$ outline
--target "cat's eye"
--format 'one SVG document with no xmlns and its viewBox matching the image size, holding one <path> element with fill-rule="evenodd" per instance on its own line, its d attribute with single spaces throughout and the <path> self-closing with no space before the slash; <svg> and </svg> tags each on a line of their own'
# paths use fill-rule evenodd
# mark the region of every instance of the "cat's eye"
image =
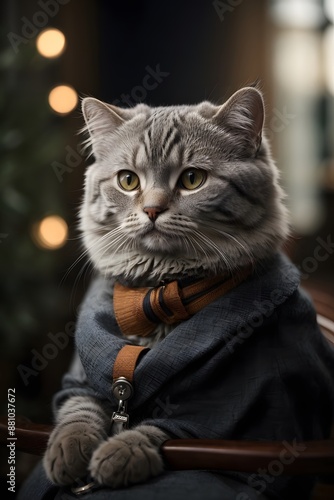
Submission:
<svg viewBox="0 0 334 500">
<path fill-rule="evenodd" d="M 181 175 L 179 179 L 179 184 L 181 188 L 189 190 L 193 190 L 198 188 L 205 182 L 206 178 L 206 174 L 203 170 L 191 168 L 184 171 Z"/>
<path fill-rule="evenodd" d="M 138 188 L 140 183 L 138 175 L 133 172 L 127 170 L 123 170 L 118 173 L 118 182 L 121 188 L 127 191 L 132 191 Z"/>
</svg>

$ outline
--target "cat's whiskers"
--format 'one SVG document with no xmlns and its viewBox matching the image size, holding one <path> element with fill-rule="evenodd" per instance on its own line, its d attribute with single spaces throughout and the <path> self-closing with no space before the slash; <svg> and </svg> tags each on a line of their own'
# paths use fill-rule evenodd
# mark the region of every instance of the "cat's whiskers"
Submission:
<svg viewBox="0 0 334 500">
<path fill-rule="evenodd" d="M 132 253 L 131 252 L 133 249 L 133 242 L 132 242 L 127 239 L 122 243 L 118 246 L 112 254 L 108 256 L 108 259 L 106 265 L 101 264 L 101 271 L 103 271 L 105 276 L 111 275 L 114 268 L 114 265 L 112 257 L 119 253 L 122 251 L 124 259 L 123 265 L 124 269 L 126 269 L 128 265 L 129 257 L 125 257 Z M 124 274 L 127 275 L 126 271 Z"/>
<path fill-rule="evenodd" d="M 229 272 L 233 271 L 232 270 L 232 267 L 228 260 L 227 256 L 223 252 L 212 239 L 205 234 L 198 230 L 195 230 L 195 233 L 205 245 L 205 246 L 211 250 L 213 250 L 215 254 L 223 260 Z"/>
<path fill-rule="evenodd" d="M 89 272 L 93 274 L 94 266 L 94 265 L 90 259 L 85 262 L 84 263 L 81 267 L 75 278 L 72 290 L 71 289 L 70 303 L 76 304 L 75 303 L 75 296 L 79 283 L 82 278 L 85 279 L 85 277 Z"/>
<path fill-rule="evenodd" d="M 195 258 L 198 258 L 199 254 L 198 249 L 197 250 L 195 243 L 194 245 L 193 239 L 191 235 L 186 233 L 184 236 L 186 245 L 189 250 L 189 255 L 191 255 Z"/>
<path fill-rule="evenodd" d="M 206 103 L 202 106 L 152 109 L 144 104 L 132 109 L 120 111 L 122 125 L 113 119 L 107 106 L 93 100 L 86 106 L 86 126 L 84 130 L 90 137 L 84 141 L 85 147 L 92 147 L 97 165 L 89 168 L 86 179 L 86 187 L 97 186 L 93 204 L 88 189 L 81 214 L 81 226 L 87 251 L 83 252 L 71 269 L 89 255 L 97 269 L 115 276 L 123 275 L 136 282 L 179 274 L 234 271 L 249 262 L 253 263 L 275 251 L 286 232 L 285 212 L 281 202 L 282 194 L 276 183 L 276 170 L 267 151 L 266 140 L 261 147 L 261 158 L 254 157 L 254 131 L 259 136 L 260 130 L 254 130 L 258 122 L 250 120 L 249 98 L 259 105 L 257 92 L 249 91 L 250 96 L 231 107 L 226 115 L 221 108 Z M 140 170 L 138 189 L 131 190 L 115 184 L 114 180 L 120 169 Z M 200 189 L 183 184 L 182 178 L 187 170 L 205 171 L 205 181 Z M 168 209 L 162 211 L 154 226 L 143 214 L 144 206 L 156 206 L 165 202 L 168 198 Z M 262 214 L 269 191 L 275 197 L 272 201 L 273 213 L 264 220 Z M 237 225 L 231 230 L 231 224 L 237 220 L 254 229 L 247 238 Z M 116 219 L 119 223 L 108 231 L 104 228 Z M 257 191 L 258 185 L 263 182 L 264 189 Z M 175 190 L 167 188 L 173 182 Z M 267 166 L 262 173 L 264 162 Z M 92 230 L 96 223 L 96 232 Z"/>
<path fill-rule="evenodd" d="M 111 265 L 114 256 L 119 253 L 129 251 L 133 246 L 133 242 L 129 239 L 127 235 L 122 232 L 116 237 L 112 239 L 112 241 L 107 242 L 105 246 L 99 250 L 98 263 L 98 268 L 103 269 L 106 274 Z M 108 260 L 106 264 L 104 264 L 104 260 Z M 105 255 L 108 254 L 106 259 Z"/>
<path fill-rule="evenodd" d="M 118 226 L 104 234 L 99 238 L 88 246 L 87 246 L 70 266 L 62 279 L 62 284 L 66 280 L 69 275 L 73 270 L 84 258 L 89 256 L 89 253 L 95 252 L 104 240 L 114 236 L 116 234 L 122 229 Z M 86 262 L 78 274 L 81 275 L 85 267 L 87 266 L 88 262 Z M 92 234 L 96 234 L 96 231 L 91 231 Z M 87 229 L 85 233 L 88 233 Z M 91 265 L 90 261 L 88 265 Z"/>
<path fill-rule="evenodd" d="M 103 244 L 107 241 L 114 238 L 116 236 L 121 232 L 121 228 L 118 226 L 103 234 L 102 236 L 92 243 L 87 244 L 87 251 L 90 253 L 95 253 L 95 252 L 100 250 L 101 244 Z"/>
<path fill-rule="evenodd" d="M 99 251 L 100 258 L 102 258 L 104 254 L 108 251 L 109 251 L 114 247 L 116 246 L 116 252 L 119 247 L 119 243 L 126 239 L 126 237 L 122 232 L 115 237 L 108 241 L 104 242 L 104 246 L 100 246 Z M 112 255 L 115 253 L 114 251 Z"/>
<path fill-rule="evenodd" d="M 191 255 L 193 254 L 196 257 L 198 253 L 198 252 L 193 242 L 192 241 L 191 235 L 186 233 L 185 235 L 184 233 L 184 241 L 186 248 L 186 249 L 190 256 Z"/>
<path fill-rule="evenodd" d="M 195 258 L 198 258 L 198 260 L 201 256 L 201 254 L 204 254 L 207 261 L 209 261 L 209 255 L 206 250 L 202 243 L 191 234 L 187 234 L 184 236 L 186 236 L 190 243 L 195 253 Z"/>
<path fill-rule="evenodd" d="M 240 241 L 240 239 L 235 236 L 232 235 L 226 231 L 218 228 L 213 225 L 209 224 L 207 224 L 207 228 L 211 229 L 217 233 L 222 235 L 230 239 L 234 242 L 241 247 L 242 251 L 248 256 L 251 264 L 254 265 L 254 258 L 249 249 L 249 248 Z"/>
<path fill-rule="evenodd" d="M 67 279 L 69 275 L 74 269 L 83 259 L 83 258 L 87 256 L 89 252 L 90 251 L 86 248 L 87 249 L 83 250 L 73 263 L 69 267 L 61 281 L 61 284 L 63 284 L 66 279 Z M 87 265 L 87 261 L 84 265 L 85 266 Z"/>
<path fill-rule="evenodd" d="M 77 287 L 82 276 L 90 270 L 92 272 L 94 268 L 94 263 L 88 258 L 83 264 L 76 275 L 71 293 L 70 301 L 75 303 L 74 299 Z M 74 269 L 84 258 L 89 256 L 90 248 L 95 246 L 100 243 L 100 241 L 108 236 L 107 233 L 100 238 L 89 248 L 84 249 L 67 270 L 60 283 L 61 286 L 69 275 Z M 92 233 L 97 233 L 92 231 Z"/>
</svg>

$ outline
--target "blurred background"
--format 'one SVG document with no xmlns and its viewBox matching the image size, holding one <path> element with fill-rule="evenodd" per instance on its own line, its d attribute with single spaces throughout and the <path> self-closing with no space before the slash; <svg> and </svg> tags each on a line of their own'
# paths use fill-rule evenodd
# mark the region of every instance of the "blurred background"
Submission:
<svg viewBox="0 0 334 500">
<path fill-rule="evenodd" d="M 77 215 L 83 191 L 84 174 L 87 163 L 81 152 L 78 131 L 83 125 L 79 104 L 81 97 L 90 96 L 126 107 L 142 101 L 152 105 L 191 104 L 206 99 L 221 104 L 236 90 L 259 79 L 265 97 L 267 112 L 266 128 L 288 197 L 294 233 L 285 250 L 301 270 L 303 286 L 311 284 L 333 293 L 334 239 L 334 0 L 192 0 L 161 2 L 150 0 L 2 0 L 0 8 L 1 32 L 0 77 L 0 238 L 1 268 L 0 297 L 1 415 L 7 415 L 7 390 L 15 387 L 17 414 L 23 414 L 38 422 L 50 421 L 52 395 L 57 391 L 73 352 L 73 331 L 77 309 L 91 277 L 91 270 L 82 254 Z M 17 452 L 16 477 L 18 485 L 35 460 Z M 7 457 L 1 456 L 1 472 L 8 473 Z"/>
</svg>

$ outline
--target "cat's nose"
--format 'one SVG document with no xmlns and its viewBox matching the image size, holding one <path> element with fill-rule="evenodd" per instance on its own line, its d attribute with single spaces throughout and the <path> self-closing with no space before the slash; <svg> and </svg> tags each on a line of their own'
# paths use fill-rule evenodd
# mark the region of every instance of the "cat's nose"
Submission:
<svg viewBox="0 0 334 500">
<path fill-rule="evenodd" d="M 164 211 L 164 210 L 162 207 L 158 206 L 155 206 L 151 207 L 144 207 L 143 211 L 147 214 L 150 220 L 154 222 L 157 218 L 160 213 Z"/>
</svg>

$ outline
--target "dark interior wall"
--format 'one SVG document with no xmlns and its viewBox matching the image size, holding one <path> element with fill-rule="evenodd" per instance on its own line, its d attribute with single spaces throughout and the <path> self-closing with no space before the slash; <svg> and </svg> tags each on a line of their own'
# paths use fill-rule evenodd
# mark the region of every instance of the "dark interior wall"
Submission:
<svg viewBox="0 0 334 500">
<path fill-rule="evenodd" d="M 100 98 L 109 102 L 120 101 L 123 105 L 127 105 L 122 95 L 130 95 L 130 101 L 133 105 L 141 99 L 152 105 L 191 104 L 205 99 L 221 102 L 241 86 L 259 78 L 264 80 L 266 71 L 266 43 L 261 45 L 265 32 L 265 20 L 266 2 L 261 0 L 256 2 L 241 2 L 223 12 L 215 7 L 215 2 L 186 0 L 182 1 L 172 0 L 168 2 L 124 0 L 101 0 L 98 4 L 100 81 L 99 90 Z M 154 70 L 157 66 L 165 75 L 153 90 L 145 89 L 144 84 L 148 66 Z M 243 36 L 243 31 L 250 34 L 249 38 Z M 144 87 L 144 91 L 140 91 L 137 87 Z"/>
<path fill-rule="evenodd" d="M 101 98 L 111 101 L 119 98 L 124 93 L 139 97 L 140 93 L 132 90 L 138 86 L 143 86 L 143 80 L 147 72 L 146 68 L 160 68 L 166 75 L 155 89 L 147 92 L 146 101 L 152 105 L 192 103 L 207 98 L 213 98 L 219 71 L 218 65 L 213 63 L 215 48 L 213 44 L 216 30 L 221 28 L 219 19 L 210 2 L 201 1 L 195 2 L 188 0 L 178 2 L 174 0 L 167 2 L 124 0 L 126 1 L 101 1 L 99 15 L 101 30 L 100 38 L 101 84 Z"/>
</svg>

